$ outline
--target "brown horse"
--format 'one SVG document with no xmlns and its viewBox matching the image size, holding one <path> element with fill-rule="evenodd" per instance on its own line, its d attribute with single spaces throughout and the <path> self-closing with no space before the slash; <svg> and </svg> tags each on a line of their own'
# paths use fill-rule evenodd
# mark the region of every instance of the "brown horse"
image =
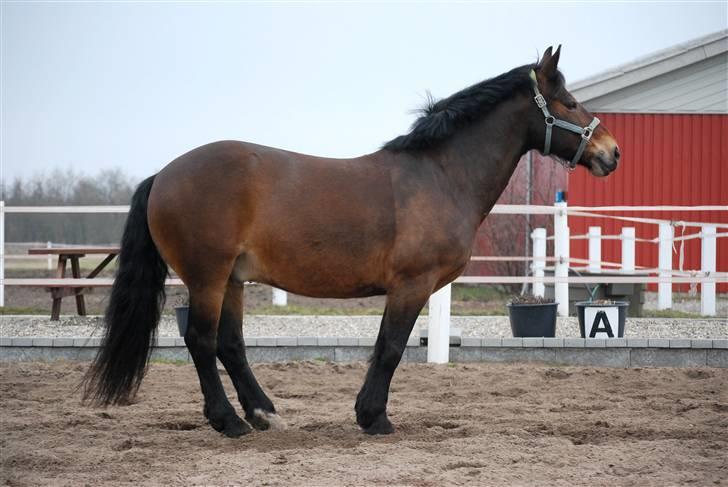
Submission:
<svg viewBox="0 0 728 487">
<path fill-rule="evenodd" d="M 237 141 L 216 142 L 191 150 L 140 184 L 134 196 L 122 240 L 118 271 L 106 315 L 107 327 L 103 345 L 86 378 L 85 397 L 104 404 L 126 402 L 135 394 L 144 374 L 164 298 L 164 282 L 170 265 L 190 289 L 189 328 L 184 338 L 198 373 L 204 400 L 204 413 L 213 428 L 231 437 L 270 427 L 275 416 L 274 406 L 258 384 L 246 360 L 242 326 L 244 281 L 269 284 L 296 294 L 315 297 L 348 298 L 387 294 L 386 305 L 370 366 L 355 406 L 357 422 L 366 433 L 385 434 L 394 431 L 386 412 L 390 383 L 418 314 L 433 292 L 456 278 L 468 263 L 477 229 L 506 186 L 522 154 L 532 149 L 550 152 L 567 165 L 581 164 L 600 177 L 616 169 L 619 153 L 615 139 L 565 90 L 564 79 L 557 68 L 560 52 L 548 48 L 539 63 L 523 66 L 472 86 L 427 107 L 408 133 L 385 144 L 380 151 L 353 159 L 325 159 Z M 225 395 L 216 365 L 218 357 L 230 375 L 246 415 L 243 422 Z"/>
</svg>

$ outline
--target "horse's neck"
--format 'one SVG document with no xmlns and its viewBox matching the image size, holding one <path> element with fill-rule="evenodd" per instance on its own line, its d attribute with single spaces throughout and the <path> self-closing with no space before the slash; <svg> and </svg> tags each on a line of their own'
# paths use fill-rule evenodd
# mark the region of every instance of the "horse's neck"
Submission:
<svg viewBox="0 0 728 487">
<path fill-rule="evenodd" d="M 475 217 L 482 221 L 505 189 L 522 155 L 530 148 L 527 139 L 526 113 L 522 99 L 505 100 L 479 121 L 461 130 L 443 145 L 433 156 L 441 165 L 444 171 L 454 184 L 461 197 L 471 199 L 471 207 Z"/>
</svg>

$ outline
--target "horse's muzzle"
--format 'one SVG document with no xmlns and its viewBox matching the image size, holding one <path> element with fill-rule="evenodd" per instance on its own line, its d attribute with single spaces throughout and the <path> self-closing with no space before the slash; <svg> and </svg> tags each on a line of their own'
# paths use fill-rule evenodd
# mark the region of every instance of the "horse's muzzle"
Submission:
<svg viewBox="0 0 728 487">
<path fill-rule="evenodd" d="M 621 155 L 618 146 L 615 145 L 613 149 L 609 152 L 602 149 L 598 150 L 591 160 L 591 171 L 593 175 L 602 177 L 608 175 L 616 169 Z"/>
</svg>

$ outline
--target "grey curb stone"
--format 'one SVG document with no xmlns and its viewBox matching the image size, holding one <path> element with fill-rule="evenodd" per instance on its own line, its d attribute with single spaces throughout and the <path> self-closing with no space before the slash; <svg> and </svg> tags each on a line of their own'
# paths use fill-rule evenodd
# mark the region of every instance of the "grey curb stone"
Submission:
<svg viewBox="0 0 728 487">
<path fill-rule="evenodd" d="M 562 338 L 550 337 L 544 337 L 543 340 L 543 347 L 546 348 L 563 348 L 564 346 L 564 339 Z"/>
<path fill-rule="evenodd" d="M 585 346 L 585 339 L 581 338 L 565 338 L 564 341 L 564 348 L 584 348 Z"/>
<path fill-rule="evenodd" d="M 502 345 L 500 346 L 507 347 L 522 347 L 523 345 L 523 339 L 521 338 L 502 338 Z"/>
<path fill-rule="evenodd" d="M 276 337 L 276 346 L 280 347 L 283 346 L 294 346 L 294 348 L 297 344 L 297 338 L 295 337 Z"/>
<path fill-rule="evenodd" d="M 648 346 L 648 339 L 644 338 L 629 338 L 628 337 L 627 342 L 628 347 L 633 348 L 644 348 Z"/>
<path fill-rule="evenodd" d="M 168 347 L 172 347 L 176 346 L 175 344 L 176 340 L 175 337 L 158 337 L 157 340 L 156 347 L 163 347 L 167 348 Z"/>
<path fill-rule="evenodd" d="M 728 339 L 714 339 L 713 341 L 712 348 L 717 349 L 728 349 Z"/>
<path fill-rule="evenodd" d="M 406 348 L 403 357 L 407 362 L 418 363 L 425 363 L 427 360 L 427 352 L 426 347 L 418 347 L 412 347 Z"/>
<path fill-rule="evenodd" d="M 317 344 L 317 338 L 314 336 L 303 336 L 297 338 L 297 345 L 300 346 L 316 346 Z"/>
<path fill-rule="evenodd" d="M 339 336 L 337 345 L 341 347 L 354 347 L 358 346 L 358 338 L 356 337 L 340 337 Z"/>
<path fill-rule="evenodd" d="M 35 337 L 33 338 L 32 339 L 32 346 L 37 347 L 51 347 L 53 343 L 53 339 L 52 338 L 44 337 Z"/>
<path fill-rule="evenodd" d="M 12 339 L 12 345 L 15 347 L 31 347 L 32 345 L 32 337 L 15 337 L 13 338 Z"/>
<path fill-rule="evenodd" d="M 692 339 L 691 342 L 691 348 L 701 348 L 708 349 L 713 348 L 713 340 L 709 339 Z"/>
<path fill-rule="evenodd" d="M 523 341 L 523 347 L 534 348 L 543 348 L 543 338 L 537 337 L 526 337 L 522 339 Z"/>
<path fill-rule="evenodd" d="M 648 341 L 648 347 L 653 348 L 670 348 L 670 340 L 668 339 L 663 339 L 649 338 Z"/>
<path fill-rule="evenodd" d="M 92 347 L 97 346 L 99 345 L 94 343 L 93 338 L 89 337 L 90 338 L 74 338 L 73 341 L 73 346 L 76 347 Z"/>
<path fill-rule="evenodd" d="M 450 362 L 537 362 L 610 367 L 695 367 L 704 366 L 728 368 L 728 349 L 664 348 L 627 348 L 613 347 L 609 348 L 565 347 L 472 347 L 454 347 L 450 349 Z M 248 356 L 251 362 L 272 362 L 321 359 L 333 361 L 366 361 L 371 354 L 371 347 L 353 346 L 320 346 L 286 347 L 265 346 L 248 348 Z M 6 346 L 1 349 L 0 362 L 71 360 L 92 360 L 98 349 L 90 346 L 73 347 L 73 338 L 53 339 L 54 348 L 43 346 Z M 151 357 L 165 359 L 191 361 L 185 346 L 155 348 Z M 427 347 L 412 347 L 406 349 L 403 359 L 408 362 L 426 362 Z M 21 344 L 35 340 L 29 337 L 18 337 Z M 46 337 L 35 337 L 36 341 Z"/>
<path fill-rule="evenodd" d="M 186 344 L 184 338 L 185 337 L 175 337 L 175 346 L 186 346 Z"/>
<path fill-rule="evenodd" d="M 406 347 L 419 347 L 420 345 L 420 338 L 416 336 L 410 336 L 407 341 Z"/>
<path fill-rule="evenodd" d="M 358 341 L 358 345 L 362 347 L 372 347 L 375 345 L 376 339 L 375 337 L 359 337 Z"/>
<path fill-rule="evenodd" d="M 257 337 L 251 337 L 249 338 L 244 338 L 245 346 L 248 347 L 253 347 L 257 346 Z M 184 345 L 184 339 L 182 342 L 182 345 Z"/>
<path fill-rule="evenodd" d="M 652 348 L 634 349 L 630 351 L 630 366 L 636 366 L 665 367 L 699 367 L 707 365 L 707 350 Z"/>
<path fill-rule="evenodd" d="M 670 344 L 670 348 L 691 348 L 691 340 L 689 339 L 671 339 L 669 340 Z"/>
<path fill-rule="evenodd" d="M 372 353 L 370 348 L 367 348 L 355 346 L 340 346 L 334 348 L 334 360 L 338 362 L 367 361 L 370 357 Z"/>
<path fill-rule="evenodd" d="M 502 338 L 484 338 L 482 341 L 482 346 L 487 347 L 501 347 L 502 345 Z"/>
<path fill-rule="evenodd" d="M 460 347 L 455 347 L 450 349 L 450 362 L 482 362 L 482 349 L 478 347 L 464 347 L 466 348 Z"/>
<path fill-rule="evenodd" d="M 338 345 L 338 341 L 337 337 L 318 337 L 317 340 L 317 345 L 320 346 L 327 346 L 334 347 Z"/>
<path fill-rule="evenodd" d="M 12 339 L 9 337 L 0 337 L 0 346 L 6 347 L 7 346 L 11 346 L 12 342 Z"/>
<path fill-rule="evenodd" d="M 607 339 L 606 342 L 606 346 L 607 348 L 611 348 L 616 347 L 623 348 L 627 347 L 627 339 L 625 338 L 613 338 L 611 339 Z"/>
<path fill-rule="evenodd" d="M 704 350 L 706 354 L 706 365 L 710 367 L 715 367 L 728 368 L 728 352 L 721 350 L 712 349 Z"/>
<path fill-rule="evenodd" d="M 608 339 L 600 338 L 591 338 L 587 339 L 584 339 L 586 349 L 587 348 L 606 348 L 606 343 Z"/>
<path fill-rule="evenodd" d="M 257 340 L 257 346 L 260 347 L 272 347 L 276 346 L 276 338 L 274 337 L 258 337 Z"/>
<path fill-rule="evenodd" d="M 478 337 L 462 337 L 461 342 L 461 347 L 480 347 L 481 345 L 481 339 Z"/>
</svg>

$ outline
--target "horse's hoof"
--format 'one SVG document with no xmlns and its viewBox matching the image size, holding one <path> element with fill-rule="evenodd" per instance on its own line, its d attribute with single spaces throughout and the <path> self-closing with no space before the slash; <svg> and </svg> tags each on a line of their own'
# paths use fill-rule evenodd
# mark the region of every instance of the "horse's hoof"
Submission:
<svg viewBox="0 0 728 487">
<path fill-rule="evenodd" d="M 367 427 L 363 429 L 364 433 L 371 435 L 386 435 L 394 433 L 394 428 L 392 424 L 387 417 L 386 413 L 382 413 Z"/>
<path fill-rule="evenodd" d="M 237 438 L 243 435 L 250 433 L 252 429 L 246 422 L 236 415 L 234 415 L 226 421 L 225 427 L 223 433 L 228 437 L 233 438 Z"/>
<path fill-rule="evenodd" d="M 256 429 L 262 431 L 270 429 L 276 431 L 285 430 L 287 427 L 286 423 L 276 414 L 257 408 L 254 410 L 252 415 L 246 415 L 246 420 Z"/>
<path fill-rule="evenodd" d="M 236 438 L 249 433 L 253 430 L 248 424 L 235 414 L 233 414 L 216 420 L 210 419 L 210 425 L 217 431 L 222 433 L 229 438 Z"/>
</svg>

